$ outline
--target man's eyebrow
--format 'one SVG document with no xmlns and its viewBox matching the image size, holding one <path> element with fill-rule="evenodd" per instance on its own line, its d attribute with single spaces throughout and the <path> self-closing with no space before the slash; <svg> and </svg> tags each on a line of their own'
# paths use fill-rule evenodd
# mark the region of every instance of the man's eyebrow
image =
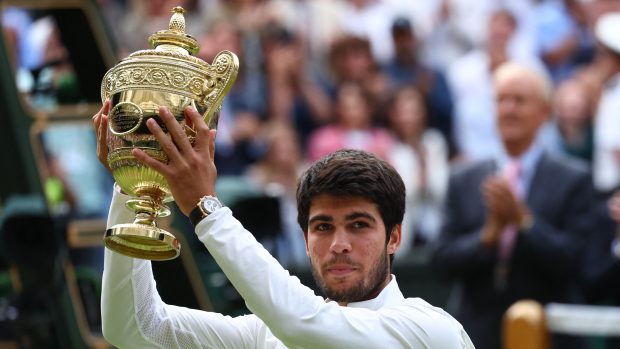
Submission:
<svg viewBox="0 0 620 349">
<path fill-rule="evenodd" d="M 360 218 L 365 218 L 370 220 L 374 222 L 376 222 L 376 219 L 370 214 L 366 212 L 354 212 L 350 214 L 349 214 L 344 218 L 347 220 L 354 220 Z"/>
<path fill-rule="evenodd" d="M 317 221 L 324 221 L 331 222 L 333 221 L 333 217 L 323 214 L 319 215 L 317 215 L 310 218 L 308 223 L 310 224 Z"/>
</svg>

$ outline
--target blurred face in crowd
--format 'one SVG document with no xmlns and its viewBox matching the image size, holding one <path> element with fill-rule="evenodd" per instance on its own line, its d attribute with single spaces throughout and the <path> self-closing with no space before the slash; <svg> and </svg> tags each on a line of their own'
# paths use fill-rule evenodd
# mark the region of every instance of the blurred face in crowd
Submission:
<svg viewBox="0 0 620 349">
<path fill-rule="evenodd" d="M 549 114 L 549 103 L 545 91 L 544 80 L 534 73 L 526 69 L 510 64 L 499 67 L 495 75 L 497 125 L 504 145 L 509 154 L 515 156 L 528 149 L 535 139 L 538 129 L 546 120 Z"/>
<path fill-rule="evenodd" d="M 491 47 L 503 48 L 507 46 L 516 28 L 516 22 L 513 16 L 509 12 L 504 11 L 493 12 L 489 20 L 488 35 L 488 45 Z"/>
<path fill-rule="evenodd" d="M 561 84 L 555 93 L 553 102 L 554 114 L 560 126 L 566 125 L 568 127 L 583 127 L 590 122 L 590 105 L 587 92 L 584 86 L 578 82 L 569 80 Z"/>
<path fill-rule="evenodd" d="M 426 127 L 426 111 L 423 99 L 421 95 L 415 88 L 411 87 L 399 91 L 395 97 L 392 107 L 389 113 L 389 122 L 392 129 L 400 139 L 406 140 L 421 135 Z"/>
<path fill-rule="evenodd" d="M 368 101 L 364 95 L 362 89 L 359 85 L 352 83 L 348 83 L 340 86 L 338 93 L 336 106 L 340 124 L 347 129 L 364 129 L 370 126 L 371 120 L 371 113 Z"/>
<path fill-rule="evenodd" d="M 284 125 L 276 125 L 268 129 L 270 132 L 267 137 L 269 142 L 269 149 L 267 154 L 268 160 L 271 164 L 279 166 L 283 169 L 294 168 L 298 165 L 301 160 L 301 156 L 299 146 L 295 132 L 292 128 Z"/>
<path fill-rule="evenodd" d="M 240 43 L 240 38 L 238 30 L 230 22 L 219 19 L 212 23 L 208 34 L 200 37 L 200 45 L 201 49 L 198 56 L 208 62 L 212 62 L 215 56 L 222 50 L 228 50 L 237 54 L 238 56 L 242 54 Z"/>
<path fill-rule="evenodd" d="M 392 37 L 394 45 L 396 59 L 402 63 L 410 63 L 416 59 L 417 40 L 413 29 L 408 21 L 404 19 L 399 19 L 392 25 Z"/>
<path fill-rule="evenodd" d="M 386 229 L 376 204 L 362 197 L 345 197 L 322 194 L 312 198 L 309 214 L 309 221 L 306 239 L 307 252 L 311 262 L 313 275 L 317 283 L 327 297 L 342 304 L 374 298 L 390 281 L 390 268 L 389 255 L 395 252 L 400 242 L 400 224 L 392 230 L 387 242 Z"/>
<path fill-rule="evenodd" d="M 370 49 L 370 43 L 365 39 L 350 36 L 344 37 L 334 43 L 331 49 L 330 56 L 330 63 L 334 71 L 335 76 L 340 80 L 356 81 L 361 82 L 371 74 L 375 69 L 376 64 L 372 56 Z"/>
</svg>

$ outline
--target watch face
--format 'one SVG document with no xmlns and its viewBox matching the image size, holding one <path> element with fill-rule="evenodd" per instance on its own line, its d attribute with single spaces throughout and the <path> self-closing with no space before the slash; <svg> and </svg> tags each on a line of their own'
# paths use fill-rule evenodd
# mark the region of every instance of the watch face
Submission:
<svg viewBox="0 0 620 349">
<path fill-rule="evenodd" d="M 221 207 L 221 204 L 214 198 L 205 198 L 202 202 L 202 206 L 203 210 L 207 213 L 211 213 L 215 211 L 217 209 Z"/>
</svg>

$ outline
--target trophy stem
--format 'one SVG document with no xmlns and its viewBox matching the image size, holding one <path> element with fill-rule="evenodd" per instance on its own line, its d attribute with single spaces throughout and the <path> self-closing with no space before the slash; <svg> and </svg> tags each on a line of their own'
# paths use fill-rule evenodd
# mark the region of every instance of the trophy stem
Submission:
<svg viewBox="0 0 620 349">
<path fill-rule="evenodd" d="M 156 196 L 154 197 L 142 197 L 128 200 L 125 206 L 137 213 L 134 222 L 130 224 L 118 224 L 107 230 L 104 239 L 105 246 L 110 249 L 122 254 L 132 257 L 151 260 L 167 260 L 175 258 L 180 254 L 180 244 L 174 235 L 158 227 L 155 221 L 157 217 L 164 217 L 169 215 L 170 211 L 167 206 L 163 204 L 161 197 Z"/>
<path fill-rule="evenodd" d="M 150 196 L 146 197 L 141 197 L 128 200 L 126 204 L 128 208 L 136 213 L 136 217 L 134 221 L 135 224 L 140 224 L 156 226 L 155 219 L 158 217 L 166 217 L 170 215 L 170 210 L 163 202 L 162 196 Z"/>
<path fill-rule="evenodd" d="M 135 219 L 133 223 L 136 224 L 140 224 L 150 226 L 156 226 L 155 220 L 156 216 L 155 214 L 151 214 L 143 212 L 139 212 L 138 214 L 137 212 Z"/>
</svg>

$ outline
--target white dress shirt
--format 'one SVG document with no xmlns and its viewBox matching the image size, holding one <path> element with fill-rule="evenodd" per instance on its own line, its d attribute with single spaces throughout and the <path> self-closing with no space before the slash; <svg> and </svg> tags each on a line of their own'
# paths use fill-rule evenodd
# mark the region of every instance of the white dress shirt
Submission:
<svg viewBox="0 0 620 349">
<path fill-rule="evenodd" d="M 126 257 L 106 249 L 102 296 L 103 333 L 108 341 L 120 348 L 310 348 L 474 348 L 461 325 L 448 314 L 418 298 L 404 298 L 393 275 L 391 281 L 375 299 L 352 303 L 345 307 L 333 302 L 327 302 L 301 283 L 278 263 L 232 215 L 230 210 L 224 207 L 205 218 L 196 226 L 196 233 L 246 302 L 247 306 L 253 314 L 235 317 L 165 304 L 158 295 L 150 261 Z M 124 203 L 129 197 L 115 191 L 108 219 L 108 226 L 133 220 L 133 213 L 125 208 Z"/>
</svg>

